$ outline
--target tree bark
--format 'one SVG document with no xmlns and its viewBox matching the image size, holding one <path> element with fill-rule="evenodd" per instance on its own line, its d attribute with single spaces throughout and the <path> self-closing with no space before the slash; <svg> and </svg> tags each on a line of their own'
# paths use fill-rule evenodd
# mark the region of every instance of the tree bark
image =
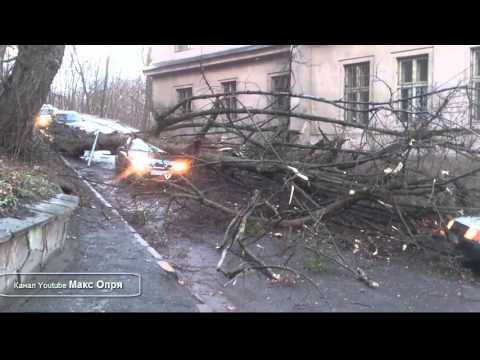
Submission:
<svg viewBox="0 0 480 360">
<path fill-rule="evenodd" d="M 0 98 L 0 126 L 2 130 L 0 134 L 0 146 L 15 157 L 29 149 L 31 144 L 34 120 L 46 98 L 49 92 L 50 86 L 62 62 L 65 45 L 19 45 L 17 58 L 11 74 L 4 82 L 4 88 Z"/>
<path fill-rule="evenodd" d="M 73 128 L 62 124 L 54 123 L 48 128 L 49 139 L 54 149 L 60 152 L 65 153 L 71 156 L 77 157 L 83 154 L 85 150 L 91 150 L 93 144 L 95 139 L 95 134 L 86 132 L 77 128 Z M 96 147 L 96 150 L 108 150 L 115 152 L 117 148 L 125 143 L 129 135 L 117 132 L 110 134 L 100 134 Z"/>
</svg>

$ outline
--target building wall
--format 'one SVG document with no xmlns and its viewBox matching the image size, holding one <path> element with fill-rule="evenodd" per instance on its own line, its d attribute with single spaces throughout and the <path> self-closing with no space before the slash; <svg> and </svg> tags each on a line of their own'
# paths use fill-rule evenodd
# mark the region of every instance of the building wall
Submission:
<svg viewBox="0 0 480 360">
<path fill-rule="evenodd" d="M 392 90 L 394 99 L 398 99 L 398 58 L 425 54 L 429 55 L 429 91 L 457 85 L 470 79 L 471 49 L 477 45 L 298 45 L 294 52 L 295 59 L 293 63 L 292 84 L 292 92 L 330 99 L 343 99 L 345 75 L 344 66 L 348 64 L 370 61 L 370 102 L 380 102 L 390 100 Z M 270 78 L 272 74 L 279 73 L 286 70 L 288 60 L 286 55 L 213 66 L 206 69 L 207 78 L 215 90 L 221 90 L 221 81 L 237 79 L 237 90 L 270 90 Z M 153 86 L 153 99 L 155 110 L 161 110 L 174 105 L 177 101 L 176 88 L 192 86 L 194 95 L 204 94 L 209 91 L 199 71 L 197 70 L 172 73 L 154 77 Z M 153 47 L 154 62 L 183 58 L 247 45 L 192 45 L 191 50 L 175 53 L 173 44 Z M 340 120 L 344 119 L 344 111 L 333 106 L 306 100 L 292 99 L 292 106 L 297 106 L 296 111 L 328 117 Z M 300 143 L 314 143 L 322 138 L 317 123 L 291 118 L 291 129 L 301 133 Z M 260 107 L 266 104 L 266 98 L 240 95 L 239 100 L 247 106 Z M 329 136 L 346 131 L 338 126 L 332 126 L 321 123 L 321 130 Z M 390 128 L 400 127 L 400 123 L 391 116 L 384 119 L 381 125 Z M 358 142 L 362 132 L 358 130 L 348 130 L 346 136 L 352 138 L 352 144 Z M 199 101 L 194 105 L 198 108 L 207 105 L 208 101 Z M 433 106 L 439 99 L 432 99 Z"/>
<path fill-rule="evenodd" d="M 271 76 L 282 74 L 288 69 L 288 53 L 284 53 L 279 55 L 264 57 L 259 57 L 255 59 L 246 61 L 229 63 L 207 67 L 205 69 L 205 76 L 215 92 L 222 92 L 222 82 L 235 80 L 237 83 L 237 91 L 258 90 L 270 90 L 271 82 L 270 83 Z M 155 76 L 153 78 L 153 107 L 158 112 L 163 111 L 173 106 L 178 102 L 177 95 L 177 88 L 193 87 L 193 96 L 211 93 L 199 69 L 176 72 Z M 243 106 L 249 107 L 260 108 L 267 105 L 268 99 L 262 96 L 244 95 L 238 95 L 239 108 Z M 196 100 L 192 105 L 192 109 L 197 111 L 203 108 L 207 108 L 211 106 L 211 100 Z M 169 134 L 177 134 L 181 133 L 186 134 L 188 130 L 183 129 Z"/>
<path fill-rule="evenodd" d="M 429 90 L 454 86 L 469 79 L 471 45 L 302 45 L 297 47 L 295 54 L 296 61 L 293 66 L 294 79 L 292 83 L 292 92 L 330 99 L 342 99 L 344 95 L 344 83 L 345 77 L 344 66 L 351 63 L 370 62 L 370 102 L 388 101 L 390 97 L 390 87 L 397 97 L 398 58 L 425 54 L 429 54 Z M 296 101 L 300 111 L 338 119 L 344 119 L 344 111 L 331 105 L 315 103 L 307 100 Z M 320 134 L 315 125 L 308 125 L 305 121 L 295 118 L 292 122 L 292 128 L 302 132 L 301 141 L 307 143 L 314 143 L 320 139 Z M 330 134 L 339 133 L 339 127 L 322 125 L 322 130 Z M 383 124 L 388 127 L 395 127 L 400 125 L 392 119 Z M 355 136 L 360 131 L 353 131 L 351 135 Z"/>
</svg>

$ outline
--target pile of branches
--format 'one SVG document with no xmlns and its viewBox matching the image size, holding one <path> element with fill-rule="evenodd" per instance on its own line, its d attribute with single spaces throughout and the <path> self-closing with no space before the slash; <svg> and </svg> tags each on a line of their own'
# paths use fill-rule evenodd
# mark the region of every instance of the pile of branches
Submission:
<svg viewBox="0 0 480 360">
<path fill-rule="evenodd" d="M 469 126 L 468 111 L 470 105 L 469 88 L 465 86 L 456 86 L 400 100 L 393 96 L 389 101 L 364 103 L 325 99 L 301 94 L 258 91 L 239 91 L 228 96 L 236 96 L 237 106 L 229 109 L 224 100 L 225 94 L 216 92 L 209 86 L 210 93 L 192 97 L 163 112 L 156 114 L 156 135 L 185 138 L 196 151 L 191 155 L 197 167 L 206 167 L 235 176 L 251 195 L 242 210 L 211 199 L 202 188 L 189 179 L 170 184 L 170 195 L 177 199 L 195 200 L 206 206 L 217 209 L 231 216 L 232 221 L 226 231 L 224 243 L 220 245 L 222 259 L 235 242 L 257 267 L 265 269 L 259 260 L 245 248 L 241 238 L 246 221 L 259 221 L 267 227 L 301 228 L 316 232 L 319 226 L 330 221 L 359 228 L 368 226 L 386 232 L 396 231 L 415 242 L 420 222 L 430 215 L 438 227 L 446 224 L 448 215 L 467 208 L 469 199 L 476 194 L 474 189 L 468 187 L 468 179 L 472 179 L 480 170 L 475 145 L 478 133 Z M 309 102 L 356 114 L 352 118 L 369 118 L 364 122 L 333 118 L 300 111 L 299 105 L 281 109 L 275 106 L 275 99 L 262 108 L 246 107 L 244 103 L 248 97 L 262 97 L 266 99 L 288 98 L 290 103 Z M 319 137 L 315 143 L 301 142 L 301 134 L 290 131 L 292 122 L 300 120 L 318 131 Z M 264 179 L 269 185 L 260 189 L 244 178 Z M 194 111 L 187 113 L 180 111 L 190 102 Z M 428 110 L 414 106 L 425 102 L 429 104 Z M 362 270 L 354 269 L 355 273 L 365 280 Z M 265 270 L 268 277 L 274 279 L 275 275 Z M 196 101 L 210 105 L 195 106 Z M 221 135 L 221 141 L 213 141 L 217 135 Z M 461 162 L 466 165 L 462 168 L 457 166 Z M 409 103 L 408 108 L 399 105 Z"/>
<path fill-rule="evenodd" d="M 446 192 L 451 193 L 460 180 L 476 174 L 480 169 L 480 165 L 455 175 L 441 166 L 422 169 L 420 164 L 427 159 L 440 160 L 443 155 L 446 160 L 461 157 L 470 162 L 477 158 L 478 152 L 466 139 L 477 137 L 475 130 L 465 127 L 459 118 L 451 119 L 448 104 L 466 88 L 456 87 L 433 92 L 423 96 L 430 97 L 446 94 L 436 108 L 429 112 L 398 110 L 398 101 L 367 104 L 370 121 L 366 124 L 324 117 L 290 110 L 254 109 L 241 106 L 234 110 L 228 109 L 222 105 L 223 94 L 215 93 L 193 97 L 156 116 L 158 134 L 189 127 L 193 142 L 203 142 L 205 150 L 197 154 L 197 163 L 205 166 L 227 168 L 275 179 L 283 191 L 289 194 L 289 207 L 272 212 L 278 226 L 290 227 L 325 220 L 329 217 L 360 205 L 380 215 L 388 214 L 397 219 L 407 228 L 407 217 L 435 211 L 435 204 L 440 201 L 437 196 Z M 302 145 L 289 133 L 288 124 L 293 119 L 301 119 L 318 124 L 323 139 L 312 145 Z M 333 101 L 301 95 L 255 91 L 236 92 L 235 96 L 266 96 L 273 97 L 286 96 L 327 104 L 345 110 L 359 103 L 349 103 L 341 100 Z M 193 102 L 201 99 L 212 99 L 211 108 L 185 114 L 177 114 L 186 101 Z M 225 134 L 231 135 L 229 143 L 223 141 L 215 152 L 208 139 L 208 133 L 219 129 Z M 237 212 L 208 202 L 191 183 L 184 188 L 189 195 L 233 214 Z M 345 147 L 350 130 L 356 131 L 356 136 L 361 139 L 357 145 Z M 332 137 L 321 131 L 322 124 L 335 125 L 337 133 Z M 399 125 L 397 129 L 377 125 L 384 123 L 388 115 Z M 406 111 L 411 118 L 418 117 L 415 121 L 398 121 Z M 290 119 L 286 124 L 273 124 L 276 118 Z M 233 119 L 233 114 L 246 116 Z M 292 203 L 297 207 L 297 211 L 292 210 Z M 204 118 L 203 122 L 191 121 Z"/>
</svg>

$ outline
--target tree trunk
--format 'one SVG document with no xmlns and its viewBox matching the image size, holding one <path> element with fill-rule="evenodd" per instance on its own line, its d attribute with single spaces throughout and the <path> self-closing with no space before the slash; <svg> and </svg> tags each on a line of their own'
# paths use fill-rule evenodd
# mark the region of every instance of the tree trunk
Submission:
<svg viewBox="0 0 480 360">
<path fill-rule="evenodd" d="M 8 45 L 0 45 L 0 77 L 3 77 L 3 61 L 5 54 L 7 46 Z"/>
<path fill-rule="evenodd" d="M 101 105 L 100 117 L 103 118 L 105 117 L 105 105 L 106 95 L 108 84 L 109 65 L 110 57 L 108 56 L 106 60 L 105 76 L 104 80 L 102 96 Z"/>
<path fill-rule="evenodd" d="M 52 82 L 62 62 L 65 45 L 19 45 L 17 58 L 11 74 L 5 81 L 4 90 L 0 97 L 0 126 L 2 130 L 0 134 L 0 146 L 12 155 L 17 156 L 27 150 L 31 144 L 34 120 L 47 96 Z"/>
<path fill-rule="evenodd" d="M 149 126 L 151 113 L 152 111 L 152 80 L 150 76 L 147 76 L 146 79 L 145 95 L 144 116 L 143 120 L 142 131 L 147 131 Z M 151 56 L 151 47 L 149 47 L 145 64 L 146 66 L 150 66 L 152 61 Z"/>
<path fill-rule="evenodd" d="M 1 94 L 3 87 L 4 69 L 4 64 L 3 62 L 5 54 L 7 47 L 7 45 L 0 45 L 0 94 Z"/>
<path fill-rule="evenodd" d="M 83 91 L 83 95 L 85 99 L 85 104 L 82 108 L 82 112 L 89 114 L 91 114 L 90 103 L 90 96 L 89 92 L 87 88 L 87 84 L 84 71 L 82 66 L 83 66 L 80 62 L 76 48 L 76 46 L 73 46 L 72 61 L 80 77 L 82 84 Z M 73 53 L 74 55 L 75 53 L 76 61 L 75 63 L 75 61 Z"/>
<path fill-rule="evenodd" d="M 85 131 L 54 122 L 47 130 L 49 136 L 46 140 L 51 143 L 52 147 L 59 152 L 67 154 L 71 156 L 77 157 L 83 154 L 85 150 L 91 150 L 93 144 L 95 139 L 95 134 L 91 133 L 86 133 Z M 110 134 L 100 134 L 96 146 L 96 150 L 108 150 L 115 152 L 119 146 L 124 145 L 129 135 L 115 132 Z"/>
</svg>

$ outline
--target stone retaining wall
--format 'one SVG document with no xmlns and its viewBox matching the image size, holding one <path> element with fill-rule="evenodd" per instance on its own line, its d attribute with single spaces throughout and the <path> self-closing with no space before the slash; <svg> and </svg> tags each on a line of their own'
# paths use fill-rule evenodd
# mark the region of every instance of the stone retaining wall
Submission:
<svg viewBox="0 0 480 360">
<path fill-rule="evenodd" d="M 8 218 L 0 218 L 0 295 L 12 288 L 16 276 L 6 276 L 3 274 L 37 272 L 41 271 L 50 258 L 63 250 L 65 244 L 68 222 L 73 211 L 78 205 L 79 201 L 78 197 L 64 194 L 60 194 L 50 200 L 37 203 L 28 207 L 32 214 L 24 219 Z"/>
</svg>

